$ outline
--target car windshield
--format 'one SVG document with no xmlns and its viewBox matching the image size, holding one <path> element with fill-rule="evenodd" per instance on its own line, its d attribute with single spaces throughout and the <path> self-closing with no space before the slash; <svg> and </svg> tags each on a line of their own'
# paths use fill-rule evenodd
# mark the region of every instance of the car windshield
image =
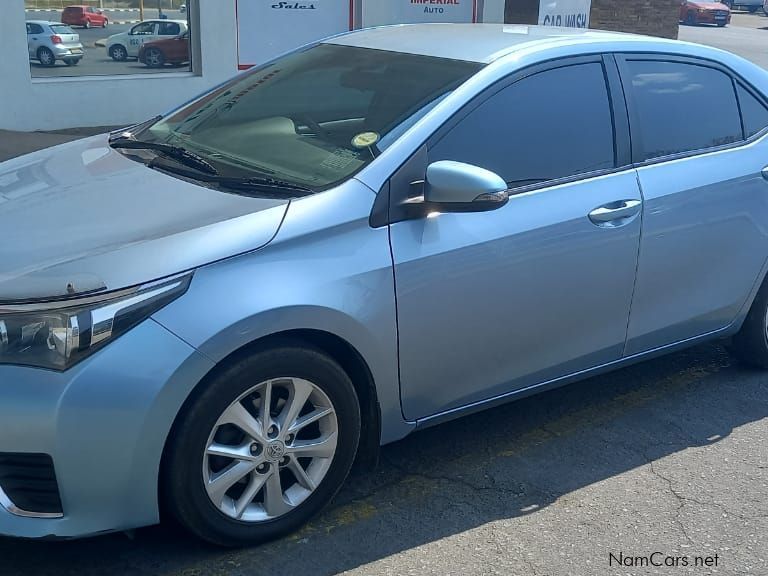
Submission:
<svg viewBox="0 0 768 576">
<path fill-rule="evenodd" d="M 51 30 L 56 34 L 74 34 L 73 30 L 68 26 L 64 25 L 51 25 Z"/>
<path fill-rule="evenodd" d="M 221 175 L 235 177 L 264 175 L 316 191 L 326 189 L 346 180 L 369 163 L 398 136 L 454 89 L 478 71 L 482 64 L 409 54 L 328 44 L 320 44 L 302 51 L 293 53 L 241 76 L 181 109 L 136 135 L 140 139 L 182 147 L 207 160 Z"/>
</svg>

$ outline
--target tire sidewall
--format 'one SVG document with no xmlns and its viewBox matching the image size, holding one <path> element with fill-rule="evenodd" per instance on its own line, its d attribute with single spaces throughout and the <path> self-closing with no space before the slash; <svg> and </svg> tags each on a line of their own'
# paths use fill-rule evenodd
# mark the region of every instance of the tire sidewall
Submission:
<svg viewBox="0 0 768 576">
<path fill-rule="evenodd" d="M 202 538 L 220 546 L 239 546 L 270 540 L 286 534 L 298 528 L 313 516 L 329 502 L 344 482 L 356 455 L 360 431 L 360 411 L 354 388 L 346 373 L 334 362 L 314 349 L 281 348 L 260 353 L 230 365 L 205 384 L 205 388 L 186 409 L 172 439 L 171 450 L 164 476 L 171 510 L 181 523 Z M 216 508 L 207 495 L 203 481 L 203 455 L 211 432 L 222 413 L 240 396 L 259 382 L 278 377 L 305 378 L 321 388 L 331 401 L 337 416 L 338 434 L 336 454 L 326 476 L 314 492 L 294 510 L 278 518 L 257 523 L 249 523 L 232 519 Z"/>
</svg>

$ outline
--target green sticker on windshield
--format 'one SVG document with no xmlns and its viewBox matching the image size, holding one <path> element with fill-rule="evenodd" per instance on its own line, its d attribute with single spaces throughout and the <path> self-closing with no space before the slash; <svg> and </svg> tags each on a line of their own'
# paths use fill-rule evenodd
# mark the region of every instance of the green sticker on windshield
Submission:
<svg viewBox="0 0 768 576">
<path fill-rule="evenodd" d="M 357 148 L 367 148 L 374 145 L 379 141 L 380 137 L 379 133 L 373 132 L 365 132 L 355 136 L 352 140 L 352 145 Z"/>
</svg>

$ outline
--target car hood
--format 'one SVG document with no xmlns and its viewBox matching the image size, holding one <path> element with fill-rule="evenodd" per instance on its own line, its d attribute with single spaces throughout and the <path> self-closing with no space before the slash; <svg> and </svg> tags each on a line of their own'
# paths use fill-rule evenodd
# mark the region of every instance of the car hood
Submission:
<svg viewBox="0 0 768 576">
<path fill-rule="evenodd" d="M 0 302 L 20 302 L 66 298 L 96 292 L 126 288 L 195 268 L 208 263 L 262 247 L 276 235 L 290 201 L 247 197 L 203 187 L 159 172 L 129 159 L 109 147 L 107 134 L 69 143 L 0 163 Z"/>
</svg>

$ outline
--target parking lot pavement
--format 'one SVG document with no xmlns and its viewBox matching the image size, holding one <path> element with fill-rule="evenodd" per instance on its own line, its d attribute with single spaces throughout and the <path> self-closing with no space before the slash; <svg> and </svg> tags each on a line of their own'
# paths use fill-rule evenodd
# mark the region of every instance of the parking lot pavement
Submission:
<svg viewBox="0 0 768 576">
<path fill-rule="evenodd" d="M 451 575 L 563 576 L 686 575 L 763 575 L 768 573 L 768 375 L 737 366 L 719 345 L 707 345 L 426 430 L 384 449 L 380 466 L 373 472 L 355 472 L 333 505 L 301 532 L 280 541 L 246 550 L 221 550 L 202 545 L 168 526 L 139 530 L 132 538 L 117 534 L 84 541 L 52 543 L 0 540 L 0 574 L 36 576 L 122 576 L 238 576 L 258 574 Z M 655 561 L 668 557 L 711 563 L 709 567 L 656 567 L 618 566 L 617 561 L 654 554 Z"/>
<path fill-rule="evenodd" d="M 712 46 L 732 52 L 746 58 L 763 67 L 768 69 L 768 17 L 761 13 L 751 14 L 738 12 L 733 15 L 731 24 L 723 28 L 705 25 L 699 26 L 680 26 L 679 39 Z"/>
</svg>

